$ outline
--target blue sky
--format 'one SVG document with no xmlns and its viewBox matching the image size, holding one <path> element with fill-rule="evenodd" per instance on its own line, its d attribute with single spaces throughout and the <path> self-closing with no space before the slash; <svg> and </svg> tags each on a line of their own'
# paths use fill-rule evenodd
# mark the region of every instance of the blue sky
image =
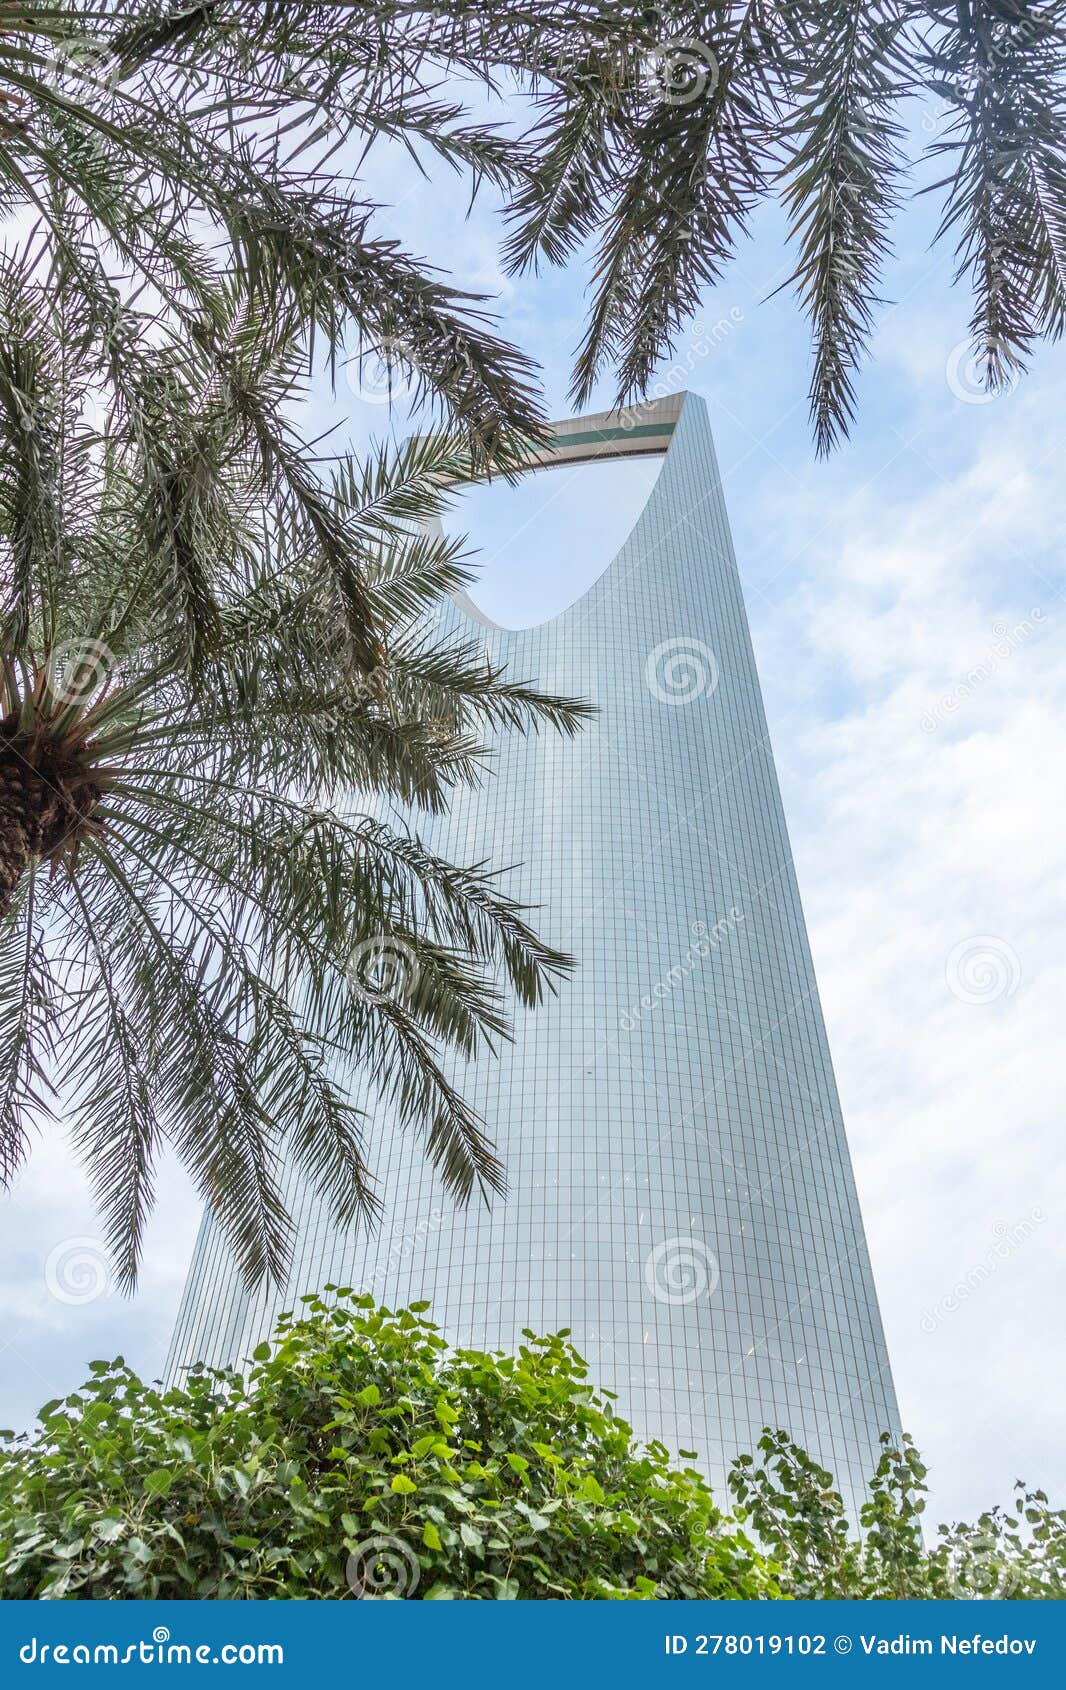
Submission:
<svg viewBox="0 0 1066 1690">
<path fill-rule="evenodd" d="M 1058 1412 L 1066 1381 L 1060 1300 L 1064 1247 L 1060 1099 L 1066 1089 L 1060 1007 L 1066 996 L 1062 606 L 1063 349 L 1042 349 L 1016 392 L 978 403 L 965 368 L 966 293 L 952 288 L 950 252 L 929 250 L 936 208 L 922 200 L 902 215 L 852 441 L 825 463 L 815 460 L 806 421 L 807 339 L 789 289 L 779 214 L 759 216 L 737 261 L 677 345 L 671 383 L 704 394 L 710 410 L 905 1425 L 932 1463 L 936 1518 L 964 1514 L 1006 1497 L 1022 1475 L 1066 1501 Z M 76 1385 L 90 1357 L 120 1353 L 144 1372 L 160 1367 L 199 1217 L 185 1177 L 167 1165 L 138 1298 L 57 1299 L 48 1263 L 62 1247 L 93 1251 L 99 1232 L 80 1177 L 59 1140 L 47 1138 L 6 1200 L 0 1250 L 0 1424 L 22 1425 L 43 1400 Z M 483 551 L 475 599 L 493 619 L 515 627 L 559 612 L 604 568 L 643 504 L 655 467 L 631 464 L 551 472 L 520 487 L 473 490 L 452 519 Z M 399 157 L 382 154 L 368 169 L 368 192 L 390 203 L 381 225 L 473 287 L 497 297 L 503 329 L 541 361 L 551 414 L 566 416 L 569 358 L 579 338 L 586 270 L 512 280 L 501 274 L 491 196 L 465 221 L 466 188 L 444 174 L 424 183 Z M 315 391 L 308 429 L 334 421 L 355 447 L 407 427 L 405 413 L 360 397 L 355 377 Z"/>
</svg>

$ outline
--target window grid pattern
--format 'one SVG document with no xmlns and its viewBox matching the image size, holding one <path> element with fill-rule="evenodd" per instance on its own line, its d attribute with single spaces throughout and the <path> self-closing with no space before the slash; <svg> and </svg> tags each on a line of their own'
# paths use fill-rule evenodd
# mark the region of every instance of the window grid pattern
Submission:
<svg viewBox="0 0 1066 1690">
<path fill-rule="evenodd" d="M 719 1491 L 731 1457 L 754 1446 L 764 1425 L 786 1428 L 830 1468 L 854 1508 L 877 1461 L 880 1432 L 900 1432 L 891 1376 L 706 410 L 686 395 L 658 482 L 627 543 L 586 595 L 562 615 L 532 630 L 500 631 L 449 603 L 440 615 L 519 676 L 596 703 L 596 721 L 572 740 L 549 733 L 499 738 L 495 778 L 458 797 L 448 817 L 411 819 L 426 843 L 456 860 L 518 863 L 507 888 L 534 906 L 543 936 L 578 957 L 577 975 L 536 1012 L 518 1011 L 514 1042 L 494 1056 L 448 1065 L 494 1135 L 508 1168 L 510 1198 L 457 1211 L 365 1080 L 357 1095 L 373 1117 L 370 1149 L 389 1206 L 378 1234 L 339 1231 L 314 1195 L 288 1182 L 298 1230 L 291 1280 L 283 1293 L 246 1291 L 209 1216 L 205 1217 L 177 1322 L 170 1364 L 241 1362 L 268 1331 L 278 1310 L 329 1281 L 373 1291 L 392 1308 L 420 1297 L 453 1342 L 512 1348 L 523 1330 L 570 1328 L 596 1382 L 614 1391 L 639 1434 L 694 1453 Z"/>
</svg>

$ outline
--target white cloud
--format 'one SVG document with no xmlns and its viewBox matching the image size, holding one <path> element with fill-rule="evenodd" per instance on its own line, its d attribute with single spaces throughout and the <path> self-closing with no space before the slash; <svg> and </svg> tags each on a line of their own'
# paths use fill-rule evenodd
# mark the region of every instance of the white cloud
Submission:
<svg viewBox="0 0 1066 1690">
<path fill-rule="evenodd" d="M 97 1217 L 83 1173 L 60 1134 L 52 1132 L 41 1138 L 13 1188 L 0 1205 L 4 1225 L 0 1250 L 0 1425 L 26 1426 L 44 1401 L 73 1390 L 85 1379 L 89 1359 L 123 1354 L 140 1372 L 152 1377 L 162 1368 L 199 1218 L 199 1207 L 185 1177 L 168 1157 L 159 1170 L 157 1211 L 148 1228 L 141 1281 L 136 1298 L 126 1298 L 115 1288 Z"/>
<path fill-rule="evenodd" d="M 1064 607 L 1045 552 L 1059 503 L 1058 405 L 1034 392 L 960 472 L 915 497 L 885 488 L 837 500 L 798 582 L 786 578 L 777 602 L 756 617 L 763 674 L 775 674 L 785 654 L 812 709 L 797 720 L 779 720 L 787 695 L 775 680 L 772 713 L 798 867 L 904 1416 L 932 1464 L 936 1518 L 1007 1498 L 1015 1476 L 1062 1488 L 1066 1475 L 1052 1409 L 1066 1385 L 1066 1360 L 1058 1293 L 1064 1271 L 1061 1103 L 1066 1077 L 1061 1007 L 1066 991 L 1062 895 L 1066 881 L 1066 676 L 1058 647 Z M 996 1242 L 1036 1211 L 1044 1217 L 1001 1260 Z M 921 1322 L 963 1283 L 966 1294 L 927 1331 Z M 799 497 L 789 516 L 798 527 L 818 519 Z"/>
</svg>

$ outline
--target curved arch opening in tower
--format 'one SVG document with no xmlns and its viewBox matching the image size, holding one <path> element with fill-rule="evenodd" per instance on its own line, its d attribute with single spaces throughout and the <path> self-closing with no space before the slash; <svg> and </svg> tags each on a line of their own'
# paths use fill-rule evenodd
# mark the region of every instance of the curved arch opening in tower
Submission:
<svg viewBox="0 0 1066 1690">
<path fill-rule="evenodd" d="M 662 455 L 613 461 L 556 464 L 530 472 L 514 485 L 502 477 L 462 488 L 444 520 L 447 533 L 467 535 L 475 577 L 468 595 L 485 618 L 503 629 L 531 628 L 560 614 L 581 598 L 610 564 L 633 529 L 651 493 L 663 463 Z"/>
</svg>

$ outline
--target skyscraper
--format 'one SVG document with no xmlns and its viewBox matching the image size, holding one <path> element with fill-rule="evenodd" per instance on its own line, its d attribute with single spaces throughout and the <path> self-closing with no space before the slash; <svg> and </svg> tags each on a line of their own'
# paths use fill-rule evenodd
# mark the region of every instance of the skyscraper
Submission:
<svg viewBox="0 0 1066 1690">
<path fill-rule="evenodd" d="M 424 1297 L 449 1338 L 476 1346 L 513 1347 L 522 1329 L 571 1329 L 596 1381 L 613 1390 L 639 1433 L 695 1454 L 718 1487 L 733 1454 L 753 1447 L 764 1425 L 784 1426 L 832 1469 L 854 1497 L 876 1465 L 879 1433 L 899 1430 L 891 1377 L 706 410 L 698 397 L 677 395 L 623 412 L 560 423 L 545 464 L 662 453 L 660 477 L 629 539 L 590 590 L 564 613 L 535 628 L 510 632 L 488 622 L 465 597 L 439 613 L 522 679 L 595 702 L 599 715 L 578 737 L 502 735 L 491 780 L 458 796 L 448 816 L 416 820 L 424 840 L 452 860 L 515 864 L 507 888 L 538 911 L 539 931 L 578 958 L 577 973 L 545 1007 L 517 1014 L 514 1044 L 452 1070 L 494 1135 L 509 1172 L 510 1198 L 457 1211 L 367 1083 L 360 1099 L 371 1112 L 388 1213 L 377 1237 L 339 1233 L 316 1198 L 289 1182 L 299 1231 L 290 1284 L 282 1294 L 244 1290 L 210 1217 L 205 1218 L 177 1324 L 171 1363 L 240 1361 L 268 1331 L 276 1311 L 329 1281 L 371 1290 L 392 1307 Z"/>
</svg>

